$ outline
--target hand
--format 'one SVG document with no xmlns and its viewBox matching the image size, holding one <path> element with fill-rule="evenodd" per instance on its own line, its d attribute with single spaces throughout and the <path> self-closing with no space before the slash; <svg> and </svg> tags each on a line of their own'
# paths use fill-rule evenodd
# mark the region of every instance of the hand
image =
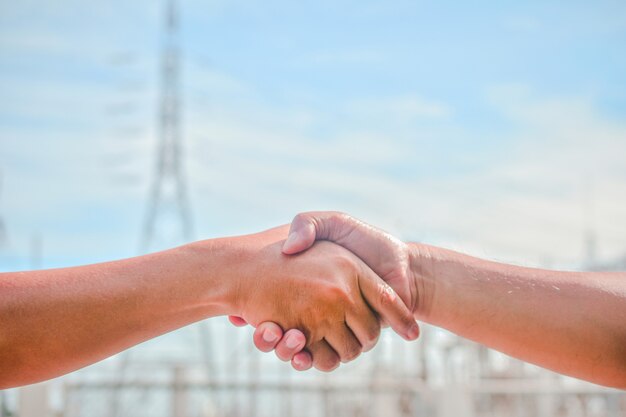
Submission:
<svg viewBox="0 0 626 417">
<path fill-rule="evenodd" d="M 362 262 L 347 250 L 327 242 L 319 242 L 308 251 L 297 256 L 286 256 L 280 252 L 287 229 L 279 228 L 246 237 L 243 263 L 251 268 L 242 275 L 251 277 L 240 285 L 240 294 L 236 302 L 238 315 L 254 326 L 271 319 L 284 328 L 300 329 L 306 337 L 306 347 L 313 356 L 313 365 L 318 369 L 327 371 L 335 368 L 339 361 L 349 361 L 374 345 L 378 337 L 380 325 L 374 312 L 385 318 L 396 331 L 408 339 L 414 339 L 417 335 L 416 324 L 411 314 L 404 304 L 387 285 Z M 285 344 L 290 345 L 290 338 L 285 338 Z"/>
<path fill-rule="evenodd" d="M 341 245 L 359 257 L 393 288 L 413 313 L 417 311 L 423 291 L 418 291 L 417 281 L 409 266 L 409 250 L 405 243 L 385 232 L 362 222 L 346 214 L 335 212 L 310 212 L 297 215 L 291 224 L 289 236 L 283 247 L 283 253 L 294 254 L 310 248 L 316 240 L 329 240 Z M 295 369 L 302 370 L 310 368 L 311 358 L 306 352 L 298 352 L 296 341 L 303 345 L 304 335 L 293 329 L 288 331 L 291 342 L 288 347 L 282 329 L 274 324 L 265 323 L 255 331 L 254 339 L 256 347 L 265 352 L 275 349 L 277 356 L 283 360 L 291 359 Z M 232 323 L 239 326 L 247 324 L 240 317 L 230 317 Z M 268 338 L 263 340 L 262 333 L 268 331 Z M 276 335 L 275 341 L 269 338 L 270 333 Z"/>
<path fill-rule="evenodd" d="M 349 250 L 364 262 L 389 285 L 393 288 L 411 311 L 415 312 L 417 308 L 419 295 L 415 280 L 410 269 L 409 258 L 409 250 L 407 244 L 387 233 L 346 214 L 337 212 L 309 212 L 299 214 L 294 218 L 291 224 L 288 238 L 283 247 L 283 254 L 296 254 L 309 248 L 318 240 L 325 240 L 333 242 Z"/>
</svg>

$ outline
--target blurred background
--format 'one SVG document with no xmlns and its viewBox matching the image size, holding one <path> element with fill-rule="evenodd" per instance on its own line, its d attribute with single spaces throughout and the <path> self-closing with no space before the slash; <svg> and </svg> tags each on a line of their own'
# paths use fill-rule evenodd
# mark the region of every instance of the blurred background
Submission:
<svg viewBox="0 0 626 417">
<path fill-rule="evenodd" d="M 438 2 L 401 0 L 369 1 L 108 0 L 104 1 L 0 0 L 0 271 L 59 267 L 117 259 L 200 239 L 254 232 L 288 222 L 300 210 L 342 210 L 409 240 L 444 246 L 482 257 L 524 265 L 570 269 L 626 270 L 626 3 L 619 1 Z M 235 329 L 222 317 L 181 329 L 68 376 L 18 390 L 0 391 L 0 416 L 40 417 L 377 416 L 626 416 L 626 394 L 550 373 L 428 326 L 418 342 L 408 343 L 385 331 L 377 348 L 333 373 L 297 373 L 271 355 L 255 352 L 250 329 Z"/>
</svg>

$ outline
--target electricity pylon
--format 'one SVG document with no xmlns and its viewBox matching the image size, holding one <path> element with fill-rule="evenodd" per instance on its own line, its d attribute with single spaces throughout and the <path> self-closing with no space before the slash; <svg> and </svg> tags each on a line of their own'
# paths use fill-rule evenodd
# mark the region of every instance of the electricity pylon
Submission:
<svg viewBox="0 0 626 417">
<path fill-rule="evenodd" d="M 180 118 L 180 72 L 179 17 L 177 0 L 166 0 L 166 7 L 160 69 L 160 97 L 158 105 L 157 148 L 155 169 L 150 187 L 146 217 L 141 234 L 140 251 L 146 252 L 192 240 L 191 214 L 188 200 L 182 155 L 182 136 Z M 119 379 L 119 387 L 113 390 L 109 407 L 109 415 L 115 417 L 122 415 L 121 393 L 119 388 L 123 385 L 128 369 L 131 364 L 130 351 L 126 351 L 120 356 Z"/>
<path fill-rule="evenodd" d="M 182 139 L 180 119 L 180 67 L 179 22 L 177 0 L 168 0 L 167 5 L 161 61 L 161 93 L 159 106 L 158 133 L 158 145 L 155 171 L 151 186 L 147 211 L 141 238 L 141 250 L 146 251 L 157 246 L 188 241 L 192 238 L 192 224 L 182 157 Z"/>
</svg>

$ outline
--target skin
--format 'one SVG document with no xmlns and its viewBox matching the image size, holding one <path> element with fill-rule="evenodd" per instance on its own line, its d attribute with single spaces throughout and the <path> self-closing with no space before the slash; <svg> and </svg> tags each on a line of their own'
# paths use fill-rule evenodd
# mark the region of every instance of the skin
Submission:
<svg viewBox="0 0 626 417">
<path fill-rule="evenodd" d="M 319 242 L 301 255 L 287 256 L 280 252 L 287 234 L 287 227 L 282 227 L 253 235 L 202 241 L 154 254 L 113 262 L 63 269 L 0 274 L 0 390 L 37 382 L 65 374 L 103 359 L 146 340 L 205 318 L 229 314 L 241 317 L 253 325 L 271 320 L 283 328 L 293 328 L 308 341 L 300 340 L 296 347 L 313 353 L 313 366 L 325 372 L 334 369 L 340 360 L 349 361 L 373 346 L 380 332 L 379 316 L 384 317 L 397 332 L 409 339 L 417 337 L 415 320 L 400 298 L 366 265 L 346 249 L 328 242 Z"/>
<path fill-rule="evenodd" d="M 292 224 L 289 238 L 283 248 L 283 253 L 292 254 L 307 250 L 315 239 L 332 241 L 343 246 L 358 256 L 390 284 L 411 309 L 416 319 L 438 326 L 522 360 L 568 375 L 606 386 L 626 389 L 626 272 L 566 272 L 527 268 L 487 261 L 444 249 L 416 243 L 406 244 L 381 231 L 342 213 L 330 212 L 313 212 L 298 215 Z M 255 345 L 265 352 L 275 347 L 279 356 L 297 362 L 300 368 L 308 366 L 311 357 L 286 344 L 281 327 L 271 323 L 262 323 L 255 335 Z M 257 334 L 270 329 L 279 337 L 273 342 L 258 339 Z M 301 343 L 305 337 L 295 329 L 286 332 Z"/>
</svg>

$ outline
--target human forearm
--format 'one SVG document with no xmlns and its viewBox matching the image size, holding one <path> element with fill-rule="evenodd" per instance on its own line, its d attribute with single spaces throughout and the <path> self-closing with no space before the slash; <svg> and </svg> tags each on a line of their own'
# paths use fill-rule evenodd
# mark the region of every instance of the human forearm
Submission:
<svg viewBox="0 0 626 417">
<path fill-rule="evenodd" d="M 610 386 L 626 387 L 626 273 L 585 273 L 559 272 L 519 267 L 491 262 L 434 247 L 418 244 L 411 244 L 411 269 L 424 295 L 415 317 L 513 356 L 562 373 Z"/>
<path fill-rule="evenodd" d="M 308 335 L 307 349 L 315 356 L 313 365 L 318 369 L 328 371 L 335 368 L 340 360 L 350 360 L 376 343 L 380 330 L 378 315 L 384 317 L 395 330 L 409 339 L 416 339 L 418 330 L 410 310 L 377 275 L 349 251 L 331 243 L 321 242 L 305 254 L 291 257 L 280 252 L 288 231 L 285 226 L 256 234 L 198 242 L 155 254 L 114 262 L 74 268 L 0 275 L 0 389 L 35 382 L 61 375 L 99 360 L 148 339 L 207 317 L 230 314 L 238 315 L 254 325 L 270 320 L 287 327 L 297 328 Z"/>
<path fill-rule="evenodd" d="M 235 273 L 232 268 L 238 255 L 227 238 L 196 243 L 149 255 L 119 261 L 65 269 L 0 274 L 0 388 L 35 382 L 64 374 L 107 357 L 143 341 L 207 317 L 235 312 L 233 305 L 234 280 L 223 272 Z"/>
</svg>

